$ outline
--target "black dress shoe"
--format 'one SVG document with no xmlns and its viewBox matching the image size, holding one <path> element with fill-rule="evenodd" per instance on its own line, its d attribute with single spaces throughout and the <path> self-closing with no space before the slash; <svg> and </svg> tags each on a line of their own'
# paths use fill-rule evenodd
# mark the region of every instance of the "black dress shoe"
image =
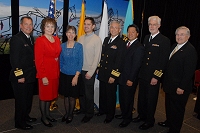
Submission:
<svg viewBox="0 0 200 133">
<path fill-rule="evenodd" d="M 143 124 L 139 126 L 139 129 L 144 130 L 146 130 L 154 126 L 154 124 L 143 123 Z"/>
<path fill-rule="evenodd" d="M 198 114 L 196 118 L 200 120 L 200 115 Z"/>
<path fill-rule="evenodd" d="M 82 123 L 86 123 L 89 122 L 92 117 L 87 117 L 85 115 L 81 121 Z"/>
<path fill-rule="evenodd" d="M 113 120 L 111 119 L 105 119 L 104 122 L 106 124 L 111 122 Z"/>
<path fill-rule="evenodd" d="M 71 123 L 73 119 L 73 117 L 70 118 L 69 116 L 66 121 L 66 124 Z"/>
<path fill-rule="evenodd" d="M 130 122 L 128 122 L 122 121 L 119 125 L 119 127 L 124 128 L 122 127 L 127 127 L 128 126 Z"/>
<path fill-rule="evenodd" d="M 61 122 L 64 122 L 68 119 L 64 117 L 66 116 L 63 116 Z"/>
<path fill-rule="evenodd" d="M 56 122 L 57 120 L 53 118 L 51 118 L 45 117 L 51 122 Z"/>
<path fill-rule="evenodd" d="M 122 115 L 115 115 L 115 118 L 118 119 L 122 119 Z"/>
<path fill-rule="evenodd" d="M 41 117 L 41 121 L 45 126 L 49 127 L 53 127 L 53 125 L 49 122 L 50 123 L 45 123 Z"/>
<path fill-rule="evenodd" d="M 33 129 L 33 126 L 27 124 L 24 126 L 15 125 L 15 129 L 16 128 L 24 130 L 29 130 Z"/>
<path fill-rule="evenodd" d="M 132 119 L 132 122 L 137 123 L 145 119 L 141 119 L 138 115 L 137 117 Z"/>
<path fill-rule="evenodd" d="M 34 122 L 38 119 L 29 117 L 27 119 L 26 117 L 26 122 Z"/>
<path fill-rule="evenodd" d="M 158 125 L 164 127 L 169 127 L 169 123 L 168 125 L 167 121 L 163 121 L 165 122 L 158 122 Z"/>
<path fill-rule="evenodd" d="M 101 116 L 105 114 L 103 113 L 99 113 L 101 112 L 97 113 L 96 112 L 95 116 Z"/>
<path fill-rule="evenodd" d="M 82 110 L 78 109 L 75 108 L 73 112 L 75 114 L 80 114 L 82 112 L 80 111 Z"/>
</svg>

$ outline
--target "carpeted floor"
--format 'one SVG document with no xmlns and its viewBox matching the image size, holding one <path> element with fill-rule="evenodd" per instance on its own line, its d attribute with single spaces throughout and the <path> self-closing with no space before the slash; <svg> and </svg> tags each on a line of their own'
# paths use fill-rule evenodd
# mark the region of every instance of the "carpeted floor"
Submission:
<svg viewBox="0 0 200 133">
<path fill-rule="evenodd" d="M 142 124 L 142 122 L 138 123 L 130 123 L 127 127 L 123 128 L 119 128 L 118 125 L 120 124 L 121 120 L 115 119 L 110 123 L 108 124 L 104 124 L 103 122 L 105 118 L 105 114 L 104 116 L 98 116 L 100 117 L 95 116 L 87 123 L 81 123 L 81 119 L 82 119 L 84 115 L 83 114 L 75 115 L 73 120 L 70 124 L 62 123 L 61 120 L 62 116 L 64 112 L 63 99 L 62 97 L 59 97 L 57 101 L 58 109 L 55 110 L 51 112 L 53 117 L 57 119 L 57 123 L 52 123 L 54 126 L 50 128 L 46 127 L 41 123 L 40 118 L 40 114 L 38 100 L 38 95 L 34 96 L 32 111 L 30 115 L 32 117 L 36 117 L 38 120 L 35 122 L 30 124 L 33 126 L 33 130 L 27 131 L 21 130 L 14 128 L 14 99 L 2 100 L 0 102 L 0 133 L 23 133 L 27 132 L 36 133 L 40 133 L 44 132 L 49 133 L 131 133 L 129 132 L 136 133 L 164 133 L 168 132 L 168 129 L 157 125 L 157 122 L 164 121 L 165 119 L 164 95 L 164 94 L 162 90 L 160 90 L 159 98 L 157 108 L 157 112 L 156 110 L 155 117 L 156 121 L 154 127 L 151 128 L 147 130 L 143 131 L 137 128 Z M 181 133 L 200 133 L 200 120 L 196 119 L 193 115 L 193 111 L 195 102 L 193 99 L 194 95 L 192 94 L 191 94 L 188 101 L 187 105 L 186 110 L 184 121 L 182 128 Z M 120 114 L 120 111 L 118 107 L 116 110 L 116 114 Z M 133 114 L 133 118 L 137 116 L 137 112 Z M 137 101 L 137 92 L 136 94 L 135 101 Z M 136 104 L 135 107 L 137 107 Z"/>
</svg>

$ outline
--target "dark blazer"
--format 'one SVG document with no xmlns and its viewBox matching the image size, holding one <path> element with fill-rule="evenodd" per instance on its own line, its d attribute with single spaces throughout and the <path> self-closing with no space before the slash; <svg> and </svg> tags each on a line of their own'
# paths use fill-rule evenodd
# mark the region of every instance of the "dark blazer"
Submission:
<svg viewBox="0 0 200 133">
<path fill-rule="evenodd" d="M 143 62 L 140 70 L 139 77 L 140 78 L 147 81 L 148 82 L 150 82 L 152 78 L 160 79 L 162 75 L 164 70 L 165 70 L 169 55 L 170 49 L 170 40 L 166 37 L 160 33 L 157 35 L 149 42 L 150 35 L 146 35 L 143 43 L 145 48 L 145 54 L 143 60 Z"/>
<path fill-rule="evenodd" d="M 122 65 L 122 70 L 121 74 L 119 78 L 119 84 L 124 85 L 126 85 L 127 80 L 129 80 L 133 82 L 134 82 L 138 75 L 142 62 L 143 56 L 144 56 L 144 52 L 145 50 L 143 46 L 139 41 L 138 39 L 134 41 L 128 49 L 125 49 L 125 51 L 124 58 L 121 65 Z M 126 41 L 124 45 L 126 45 L 127 42 Z"/>
<path fill-rule="evenodd" d="M 197 58 L 197 54 L 195 49 L 190 42 L 187 42 L 184 46 L 179 49 L 169 60 L 168 62 L 166 71 L 164 75 L 164 79 L 163 86 L 164 90 L 166 93 L 175 94 L 178 87 L 184 90 L 184 93 L 190 93 L 192 90 L 192 82 L 193 84 L 192 78 L 194 74 L 196 68 Z M 171 51 L 178 45 L 176 44 L 174 44 L 171 49 Z"/>
<path fill-rule="evenodd" d="M 99 71 L 98 74 L 98 78 L 100 81 L 104 81 L 104 82 L 108 83 L 109 78 L 112 77 L 117 80 L 120 74 L 120 67 L 123 55 L 123 52 L 125 48 L 125 45 L 123 45 L 123 41 L 120 37 L 119 35 L 111 42 L 113 43 L 108 44 L 110 37 L 106 37 L 104 40 L 102 47 L 102 51 L 101 58 L 100 62 L 98 66 Z"/>
<path fill-rule="evenodd" d="M 10 61 L 12 68 L 10 73 L 10 77 L 9 78 L 11 82 L 16 82 L 21 78 L 25 78 L 25 82 L 28 83 L 34 82 L 36 78 L 36 73 L 34 59 L 34 54 L 33 50 L 34 46 L 34 39 L 31 35 L 31 41 L 29 41 L 29 40 L 26 36 L 21 30 L 20 32 L 12 37 L 10 41 Z M 22 69 L 23 73 L 23 74 L 19 76 L 15 76 L 14 71 L 17 69 Z"/>
</svg>

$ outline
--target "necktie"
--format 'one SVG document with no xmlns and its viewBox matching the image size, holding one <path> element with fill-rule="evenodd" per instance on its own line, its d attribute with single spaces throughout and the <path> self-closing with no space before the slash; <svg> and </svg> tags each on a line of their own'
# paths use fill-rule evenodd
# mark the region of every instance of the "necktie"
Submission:
<svg viewBox="0 0 200 133">
<path fill-rule="evenodd" d="M 152 39 L 152 36 L 150 36 L 149 41 L 149 43 Z"/>
<path fill-rule="evenodd" d="M 28 37 L 28 39 L 31 45 L 33 45 L 32 40 L 31 42 L 31 37 Z"/>
<path fill-rule="evenodd" d="M 126 46 L 128 49 L 130 46 L 130 41 L 129 41 Z"/>
<path fill-rule="evenodd" d="M 112 41 L 112 38 L 111 38 L 108 43 L 109 45 Z"/>
<path fill-rule="evenodd" d="M 177 45 L 172 52 L 170 58 L 178 51 L 178 45 Z"/>
</svg>

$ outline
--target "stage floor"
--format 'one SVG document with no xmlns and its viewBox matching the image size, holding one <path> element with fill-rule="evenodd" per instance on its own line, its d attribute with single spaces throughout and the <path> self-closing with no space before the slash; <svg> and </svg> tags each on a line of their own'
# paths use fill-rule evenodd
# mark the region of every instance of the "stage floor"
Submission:
<svg viewBox="0 0 200 133">
<path fill-rule="evenodd" d="M 27 132 L 38 133 L 42 132 L 53 133 L 128 133 L 132 132 L 137 133 L 166 133 L 168 132 L 168 128 L 161 127 L 157 125 L 157 122 L 164 121 L 165 119 L 164 95 L 164 94 L 162 90 L 160 90 L 158 103 L 156 113 L 155 112 L 155 117 L 156 121 L 154 127 L 151 128 L 145 131 L 143 131 L 137 128 L 142 124 L 142 122 L 138 123 L 130 123 L 127 127 L 123 128 L 119 128 L 118 126 L 121 122 L 121 120 L 115 119 L 110 123 L 108 124 L 104 124 L 103 122 L 105 118 L 105 115 L 99 117 L 95 116 L 87 123 L 81 123 L 81 119 L 82 119 L 84 115 L 83 114 L 75 115 L 73 121 L 69 124 L 63 123 L 62 124 L 61 119 L 64 113 L 63 98 L 59 97 L 57 101 L 58 109 L 55 110 L 51 112 L 52 116 L 57 119 L 57 123 L 52 123 L 54 126 L 50 128 L 46 127 L 41 123 L 40 118 L 41 117 L 39 109 L 39 102 L 38 97 L 36 94 L 34 97 L 32 110 L 30 116 L 32 117 L 36 117 L 38 120 L 35 122 L 30 124 L 33 126 L 33 130 L 27 131 L 21 130 L 14 128 L 14 99 L 0 100 L 0 133 L 23 133 Z M 181 133 L 200 133 L 200 120 L 196 119 L 193 115 L 193 111 L 195 102 L 193 99 L 194 95 L 192 93 L 190 96 L 187 104 L 185 116 L 182 128 Z M 120 111 L 118 107 L 116 110 L 116 114 L 120 114 Z M 137 116 L 137 112 L 133 114 L 133 118 Z M 136 94 L 135 100 L 136 102 L 134 103 L 137 103 L 137 92 Z M 137 105 L 134 106 L 137 107 Z"/>
</svg>

